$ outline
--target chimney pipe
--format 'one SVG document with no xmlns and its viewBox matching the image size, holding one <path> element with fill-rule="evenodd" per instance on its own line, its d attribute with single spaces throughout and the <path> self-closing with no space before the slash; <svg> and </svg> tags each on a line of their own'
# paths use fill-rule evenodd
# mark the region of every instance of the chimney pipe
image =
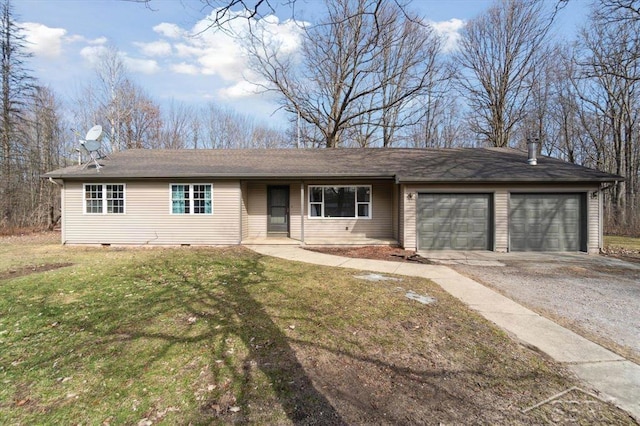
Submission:
<svg viewBox="0 0 640 426">
<path fill-rule="evenodd" d="M 539 141 L 539 137 L 536 137 L 532 138 L 527 138 L 528 156 L 527 164 L 532 165 L 532 166 L 537 165 L 537 153 Z"/>
</svg>

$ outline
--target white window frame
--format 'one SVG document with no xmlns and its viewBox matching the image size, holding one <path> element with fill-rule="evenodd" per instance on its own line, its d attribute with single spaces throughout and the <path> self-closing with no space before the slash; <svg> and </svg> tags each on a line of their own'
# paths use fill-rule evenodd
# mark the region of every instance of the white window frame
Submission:
<svg viewBox="0 0 640 426">
<path fill-rule="evenodd" d="M 126 183 L 84 183 L 82 195 L 83 199 L 83 214 L 88 215 L 122 215 L 126 214 Z M 123 204 L 122 208 L 123 212 L 108 212 L 108 201 L 114 199 L 107 199 L 107 186 L 113 186 L 118 185 L 122 186 L 123 197 L 122 198 Z M 100 199 L 101 201 L 101 212 L 87 212 L 87 200 L 86 196 L 87 192 L 87 186 L 100 186 L 102 195 Z"/>
<path fill-rule="evenodd" d="M 189 215 L 203 216 L 214 215 L 214 185 L 211 183 L 169 183 L 169 211 L 171 215 L 180 216 L 191 216 Z M 194 186 L 200 186 L 202 185 L 206 185 L 210 187 L 211 201 L 211 213 L 195 213 L 194 202 L 195 202 L 194 195 Z M 184 186 L 188 187 L 189 193 L 189 213 L 177 213 L 173 211 L 173 193 L 172 189 L 174 185 Z"/>
<path fill-rule="evenodd" d="M 329 185 L 308 185 L 307 190 L 307 205 L 308 219 L 315 220 L 329 219 L 332 220 L 345 220 L 363 219 L 368 220 L 372 218 L 373 200 L 372 185 L 351 184 L 351 185 Z M 349 217 L 325 217 L 324 189 L 326 187 L 331 188 L 354 188 L 355 216 Z M 358 192 L 358 188 L 366 188 L 369 193 L 369 202 L 358 202 L 357 198 Z M 311 201 L 311 195 L 314 188 L 322 188 L 322 202 Z M 358 206 L 364 204 L 368 204 L 368 216 L 358 216 Z M 312 210 L 311 206 L 314 204 L 321 204 L 321 216 L 312 216 Z"/>
</svg>

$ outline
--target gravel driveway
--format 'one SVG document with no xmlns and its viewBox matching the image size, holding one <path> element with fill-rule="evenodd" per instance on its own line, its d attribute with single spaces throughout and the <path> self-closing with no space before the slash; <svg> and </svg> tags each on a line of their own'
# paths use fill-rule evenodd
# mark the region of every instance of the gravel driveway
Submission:
<svg viewBox="0 0 640 426">
<path fill-rule="evenodd" d="M 612 341 L 631 350 L 636 360 L 640 358 L 640 265 L 602 256 L 581 254 L 495 253 L 462 253 L 445 255 L 428 252 L 419 254 L 430 259 L 441 258 L 438 262 L 447 264 L 459 272 L 501 292 L 516 301 L 542 314 L 548 313 L 561 319 L 561 323 L 579 333 L 584 330 L 599 338 Z"/>
</svg>

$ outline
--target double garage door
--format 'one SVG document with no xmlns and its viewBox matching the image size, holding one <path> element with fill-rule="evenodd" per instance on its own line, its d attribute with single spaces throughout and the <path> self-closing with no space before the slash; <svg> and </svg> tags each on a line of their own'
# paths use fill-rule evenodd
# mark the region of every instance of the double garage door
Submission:
<svg viewBox="0 0 640 426">
<path fill-rule="evenodd" d="M 585 199 L 584 194 L 517 194 L 511 193 L 509 204 L 509 251 L 575 251 L 586 250 L 585 234 L 586 236 Z M 418 250 L 493 250 L 493 194 L 419 194 L 417 205 L 417 228 Z"/>
</svg>

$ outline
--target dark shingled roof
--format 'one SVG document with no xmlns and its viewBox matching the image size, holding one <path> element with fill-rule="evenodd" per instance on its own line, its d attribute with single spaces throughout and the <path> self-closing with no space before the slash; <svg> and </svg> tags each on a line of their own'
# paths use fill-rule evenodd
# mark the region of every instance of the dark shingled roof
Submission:
<svg viewBox="0 0 640 426">
<path fill-rule="evenodd" d="M 526 153 L 508 148 L 485 148 L 420 149 L 382 148 L 344 149 L 263 149 L 229 150 L 131 150 L 115 153 L 99 161 L 103 166 L 98 172 L 93 164 L 83 170 L 79 165 L 48 172 L 44 177 L 63 179 L 97 179 L 217 178 L 268 179 L 333 178 L 373 178 L 394 179 L 399 182 L 425 182 L 438 183 L 465 182 L 470 183 L 509 182 L 611 182 L 622 179 L 621 177 L 547 157 L 539 157 L 537 166 L 528 166 Z"/>
</svg>

